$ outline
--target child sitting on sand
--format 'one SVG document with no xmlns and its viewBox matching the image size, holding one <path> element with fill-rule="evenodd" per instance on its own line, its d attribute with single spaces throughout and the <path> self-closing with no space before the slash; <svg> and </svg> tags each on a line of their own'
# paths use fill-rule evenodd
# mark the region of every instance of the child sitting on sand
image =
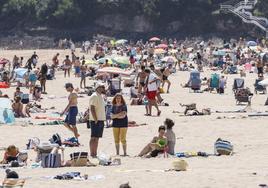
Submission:
<svg viewBox="0 0 268 188">
<path fill-rule="evenodd" d="M 163 153 L 167 145 L 167 138 L 165 137 L 165 133 L 166 129 L 165 126 L 160 126 L 158 130 L 159 135 L 154 137 L 152 141 L 147 145 L 145 147 L 139 154 L 138 156 L 141 157 L 147 157 L 145 158 L 156 157 L 159 153 Z"/>
<path fill-rule="evenodd" d="M 165 136 L 167 137 L 168 145 L 168 152 L 170 155 L 174 155 L 175 154 L 174 147 L 175 149 L 176 140 L 176 136 L 172 129 L 174 125 L 174 121 L 168 118 L 164 121 L 164 126 L 165 124 L 167 131 L 166 129 L 166 133 Z"/>
</svg>

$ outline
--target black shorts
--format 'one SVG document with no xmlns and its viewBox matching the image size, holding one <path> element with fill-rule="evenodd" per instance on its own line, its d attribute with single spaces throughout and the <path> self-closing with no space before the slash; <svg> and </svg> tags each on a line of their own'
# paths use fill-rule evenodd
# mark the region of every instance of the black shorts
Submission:
<svg viewBox="0 0 268 188">
<path fill-rule="evenodd" d="M 141 82 L 139 83 L 143 88 L 145 86 L 145 82 Z"/>
<path fill-rule="evenodd" d="M 96 125 L 95 122 L 96 121 L 90 121 L 91 135 L 91 137 L 100 138 L 102 137 L 104 128 L 104 121 L 98 121 Z"/>
<path fill-rule="evenodd" d="M 162 76 L 163 80 L 164 81 L 168 80 L 168 77 L 164 75 Z"/>
</svg>

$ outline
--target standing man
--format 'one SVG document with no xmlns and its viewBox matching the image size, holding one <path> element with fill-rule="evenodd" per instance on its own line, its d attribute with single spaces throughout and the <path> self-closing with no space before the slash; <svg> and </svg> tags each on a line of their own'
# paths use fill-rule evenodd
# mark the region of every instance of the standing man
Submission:
<svg viewBox="0 0 268 188">
<path fill-rule="evenodd" d="M 139 72 L 137 77 L 136 80 L 136 85 L 138 88 L 138 93 L 146 92 L 144 90 L 146 77 L 145 68 L 145 67 L 143 64 L 141 67 L 141 71 Z"/>
<path fill-rule="evenodd" d="M 76 93 L 72 92 L 74 91 L 74 87 L 73 87 L 72 83 L 66 83 L 65 85 L 65 89 L 71 94 L 68 96 L 68 100 L 69 102 L 65 109 L 61 114 L 62 117 L 65 113 L 68 113 L 65 119 L 65 123 L 64 126 L 74 134 L 75 138 L 77 138 L 77 140 L 79 136 L 78 131 L 76 125 L 76 117 L 78 113 L 78 109 L 77 105 L 78 103 L 77 98 L 78 98 Z"/>
<path fill-rule="evenodd" d="M 157 82 L 161 81 L 160 80 L 157 76 L 148 69 L 146 69 L 145 72 L 147 77 L 146 82 L 146 86 L 147 96 L 149 103 L 149 114 L 145 114 L 148 116 L 151 116 L 152 109 L 152 105 L 153 107 L 154 105 L 157 110 L 157 116 L 160 116 L 161 112 L 158 107 L 158 105 L 156 101 L 156 97 L 158 89 Z"/>
<path fill-rule="evenodd" d="M 97 153 L 99 138 L 101 138 L 103 134 L 104 126 L 104 122 L 106 121 L 105 104 L 102 94 L 105 94 L 105 86 L 102 84 L 97 84 L 95 88 L 95 93 L 92 94 L 89 101 L 90 111 L 89 119 L 90 123 L 91 131 L 90 147 L 90 151 L 91 157 L 95 158 L 97 157 Z"/>
</svg>

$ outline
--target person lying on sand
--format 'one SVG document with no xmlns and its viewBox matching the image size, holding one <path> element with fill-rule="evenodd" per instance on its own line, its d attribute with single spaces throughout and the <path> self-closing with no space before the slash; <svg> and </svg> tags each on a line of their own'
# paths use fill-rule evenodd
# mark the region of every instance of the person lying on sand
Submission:
<svg viewBox="0 0 268 188">
<path fill-rule="evenodd" d="M 158 130 L 159 135 L 154 137 L 150 143 L 144 147 L 142 151 L 140 152 L 138 156 L 141 157 L 147 157 L 145 158 L 156 157 L 159 153 L 163 153 L 167 145 L 167 138 L 165 136 L 166 130 L 165 126 L 160 126 Z"/>
<path fill-rule="evenodd" d="M 4 154 L 4 157 L 2 161 L 1 160 L 1 164 L 7 164 L 11 162 L 12 161 L 17 161 L 17 156 L 19 153 L 19 151 L 17 147 L 13 145 L 9 145 Z"/>
</svg>

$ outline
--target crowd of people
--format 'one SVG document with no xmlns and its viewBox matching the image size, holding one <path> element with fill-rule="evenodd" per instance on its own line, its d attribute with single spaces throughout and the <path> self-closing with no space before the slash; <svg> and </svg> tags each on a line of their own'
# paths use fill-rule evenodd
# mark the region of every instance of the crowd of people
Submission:
<svg viewBox="0 0 268 188">
<path fill-rule="evenodd" d="M 36 51 L 27 61 L 25 65 L 23 61 L 24 57 L 15 56 L 9 66 L 11 70 L 2 73 L 1 80 L 9 85 L 13 82 L 17 82 L 18 86 L 14 94 L 12 107 L 15 117 L 31 117 L 29 101 L 29 95 L 32 95 L 32 101 L 42 101 L 42 95 L 47 95 L 47 80 L 54 79 L 58 71 L 64 72 L 64 77 L 71 77 L 73 72 L 75 79 L 80 79 L 80 89 L 86 89 L 88 86 L 86 81 L 88 77 L 101 79 L 95 82 L 94 91 L 89 98 L 89 111 L 88 120 L 91 131 L 90 146 L 90 154 L 92 158 L 96 158 L 98 154 L 99 139 L 102 138 L 107 118 L 107 104 L 108 104 L 106 84 L 114 78 L 121 79 L 120 73 L 108 73 L 100 75 L 96 75 L 99 69 L 110 67 L 122 68 L 118 63 L 111 63 L 109 59 L 113 54 L 119 56 L 126 57 L 130 60 L 127 69 L 132 70 L 132 74 L 135 75 L 134 84 L 131 85 L 130 94 L 132 98 L 131 105 L 145 105 L 145 116 L 153 116 L 153 106 L 156 110 L 156 115 L 161 116 L 161 105 L 166 104 L 161 95 L 166 89 L 166 93 L 172 92 L 173 85 L 168 77 L 178 71 L 186 71 L 197 70 L 201 72 L 206 68 L 213 70 L 220 70 L 222 74 L 231 74 L 230 70 L 236 70 L 242 77 L 246 71 L 243 67 L 247 64 L 251 64 L 249 72 L 257 71 L 257 77 L 263 79 L 268 66 L 265 51 L 261 50 L 265 48 L 265 42 L 259 40 L 258 45 L 248 45 L 244 39 L 228 42 L 224 41 L 220 44 L 216 44 L 211 41 L 190 43 L 186 41 L 180 42 L 175 39 L 163 40 L 158 39 L 145 42 L 140 40 L 136 42 L 123 43 L 119 45 L 114 45 L 109 42 L 101 40 L 87 43 L 83 43 L 83 52 L 91 53 L 96 52 L 90 61 L 96 62 L 102 58 L 106 58 L 103 64 L 96 65 L 86 64 L 87 60 L 84 56 L 80 57 L 76 56 L 76 52 L 72 48 L 71 56 L 67 55 L 61 64 L 59 59 L 60 53 L 54 55 L 51 62 L 42 62 L 41 66 Z M 127 143 L 127 134 L 128 128 L 131 123 L 128 118 L 128 107 L 124 96 L 120 91 L 112 95 L 111 106 L 111 116 L 116 155 L 120 155 L 120 142 L 123 150 L 123 156 L 128 156 Z M 163 124 L 158 129 L 158 135 L 155 136 L 150 143 L 145 146 L 137 156 L 142 157 L 155 157 L 161 154 L 175 155 L 176 136 L 172 129 L 175 124 L 173 120 L 167 118 Z M 66 115 L 64 126 L 73 133 L 74 137 L 78 140 L 80 135 L 76 126 L 79 107 L 78 98 L 78 94 L 72 83 L 65 83 L 65 89 L 69 93 L 67 107 L 59 114 L 62 116 Z M 217 93 L 223 94 L 227 83 L 227 77 L 222 75 L 219 80 Z M 18 81 L 14 75 L 19 68 L 26 68 L 27 70 L 23 76 L 25 81 L 25 85 Z M 15 154 L 9 152 L 10 147 L 4 158 L 3 163 L 7 162 L 9 155 L 13 158 Z M 19 88 L 23 86 L 30 89 L 28 93 L 22 93 Z M 203 85 L 209 84 L 209 79 L 203 78 Z M 41 85 L 36 85 L 38 80 Z"/>
</svg>

